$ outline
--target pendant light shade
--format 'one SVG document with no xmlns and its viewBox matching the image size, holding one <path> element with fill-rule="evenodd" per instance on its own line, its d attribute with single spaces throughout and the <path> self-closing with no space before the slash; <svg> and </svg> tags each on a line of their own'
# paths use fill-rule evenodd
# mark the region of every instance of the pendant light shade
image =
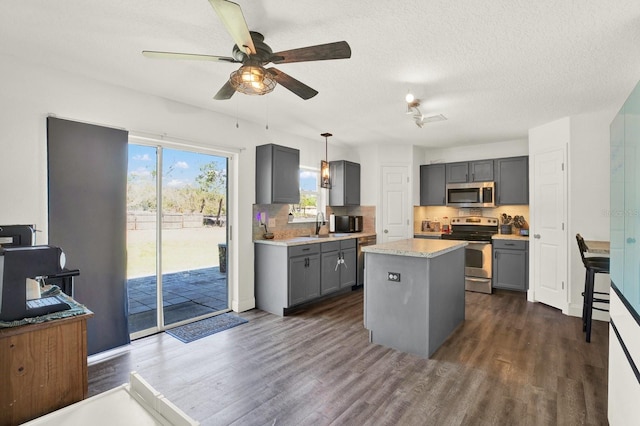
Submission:
<svg viewBox="0 0 640 426">
<path fill-rule="evenodd" d="M 236 91 L 250 95 L 263 95 L 273 91 L 276 85 L 276 81 L 272 78 L 274 77 L 262 67 L 256 66 L 246 65 L 241 67 L 237 70 L 231 73 L 230 78 L 230 84 Z"/>
<path fill-rule="evenodd" d="M 330 173 L 329 169 L 328 156 L 328 137 L 330 137 L 333 135 L 330 133 L 324 133 L 320 135 L 325 137 L 325 160 L 321 160 L 321 188 L 331 188 Z"/>
</svg>

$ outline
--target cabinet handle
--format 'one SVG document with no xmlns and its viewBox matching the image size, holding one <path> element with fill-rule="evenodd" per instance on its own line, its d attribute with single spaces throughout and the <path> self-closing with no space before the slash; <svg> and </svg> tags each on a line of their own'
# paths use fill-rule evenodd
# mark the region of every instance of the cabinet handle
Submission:
<svg viewBox="0 0 640 426">
<path fill-rule="evenodd" d="M 536 239 L 540 239 L 541 237 L 541 235 L 539 234 L 534 234 L 534 238 Z"/>
<path fill-rule="evenodd" d="M 513 246 L 516 244 L 512 243 L 504 243 L 505 246 Z"/>
<path fill-rule="evenodd" d="M 628 237 L 626 241 L 628 244 L 632 244 L 636 242 L 636 239 L 634 238 L 629 237 L 629 239 Z"/>
<path fill-rule="evenodd" d="M 496 251 L 494 251 L 494 259 L 497 259 L 498 252 Z"/>
<path fill-rule="evenodd" d="M 475 173 L 472 173 L 472 181 L 475 181 Z"/>
<path fill-rule="evenodd" d="M 306 247 L 308 248 L 303 248 L 302 251 L 309 251 L 310 249 L 310 247 Z"/>
</svg>

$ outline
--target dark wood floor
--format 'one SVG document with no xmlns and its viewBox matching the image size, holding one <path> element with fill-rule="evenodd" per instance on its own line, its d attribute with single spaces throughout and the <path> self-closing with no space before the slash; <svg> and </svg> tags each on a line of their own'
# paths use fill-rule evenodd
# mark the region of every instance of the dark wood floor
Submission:
<svg viewBox="0 0 640 426">
<path fill-rule="evenodd" d="M 134 370 L 175 404 L 204 425 L 315 425 L 332 424 L 355 425 L 554 425 L 607 424 L 607 384 L 608 328 L 606 323 L 595 321 L 590 344 L 585 342 L 580 319 L 563 315 L 558 311 L 541 304 L 528 303 L 522 293 L 500 292 L 492 295 L 466 293 L 466 320 L 429 360 L 368 343 L 368 332 L 362 325 L 363 292 L 355 291 L 283 319 L 256 309 L 241 314 L 249 323 L 188 344 L 163 333 L 133 342 L 128 353 L 89 367 L 89 392 L 93 395 L 128 381 L 128 372 Z"/>
</svg>

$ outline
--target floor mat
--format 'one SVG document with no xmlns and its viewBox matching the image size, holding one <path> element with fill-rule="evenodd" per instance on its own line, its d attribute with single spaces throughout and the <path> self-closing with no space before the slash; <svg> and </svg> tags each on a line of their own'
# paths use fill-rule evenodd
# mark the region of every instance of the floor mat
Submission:
<svg viewBox="0 0 640 426">
<path fill-rule="evenodd" d="M 217 316 L 198 321 L 171 329 L 165 332 L 185 343 L 188 343 L 193 341 L 242 324 L 249 321 L 231 313 L 226 313 Z"/>
</svg>

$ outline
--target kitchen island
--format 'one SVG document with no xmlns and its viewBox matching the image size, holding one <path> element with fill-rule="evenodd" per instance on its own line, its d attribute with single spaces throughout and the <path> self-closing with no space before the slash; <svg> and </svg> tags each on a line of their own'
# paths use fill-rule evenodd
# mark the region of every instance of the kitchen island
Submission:
<svg viewBox="0 0 640 426">
<path fill-rule="evenodd" d="M 452 240 L 408 239 L 365 247 L 361 250 L 365 253 L 365 285 L 364 320 L 371 342 L 423 357 L 430 357 L 465 318 L 465 247 L 468 242 Z"/>
</svg>

